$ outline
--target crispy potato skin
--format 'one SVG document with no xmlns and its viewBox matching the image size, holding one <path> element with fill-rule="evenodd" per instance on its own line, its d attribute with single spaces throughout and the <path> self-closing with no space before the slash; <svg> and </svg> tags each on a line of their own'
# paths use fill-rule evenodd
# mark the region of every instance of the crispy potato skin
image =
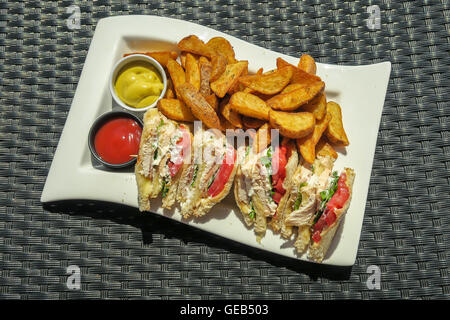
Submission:
<svg viewBox="0 0 450 320">
<path fill-rule="evenodd" d="M 325 93 L 324 93 L 317 96 L 316 97 L 308 103 L 302 106 L 302 110 L 304 111 L 313 113 L 317 121 L 318 120 L 322 120 L 325 116 L 327 112 L 326 113 L 327 106 L 326 108 L 327 103 Z"/>
<path fill-rule="evenodd" d="M 233 48 L 229 42 L 229 41 L 222 37 L 214 37 L 209 40 L 206 45 L 212 50 L 217 53 L 218 52 L 222 53 L 227 59 L 229 65 L 238 62 L 235 58 L 235 53 Z"/>
<path fill-rule="evenodd" d="M 186 77 L 185 72 L 178 62 L 172 59 L 169 59 L 167 64 L 167 68 L 177 95 L 178 96 L 179 96 L 178 87 L 185 83 L 186 81 Z"/>
<path fill-rule="evenodd" d="M 321 156 L 324 157 L 328 156 L 334 159 L 337 159 L 338 155 L 337 153 L 332 146 L 328 143 L 326 138 L 324 137 L 326 136 L 322 136 L 316 146 L 316 156 L 319 157 Z"/>
<path fill-rule="evenodd" d="M 200 89 L 200 71 L 198 63 L 196 59 L 192 54 L 188 53 L 186 56 L 185 68 L 186 70 L 186 81 L 190 83 L 198 90 Z"/>
<path fill-rule="evenodd" d="M 254 153 L 258 153 L 262 151 L 267 148 L 267 147 L 271 142 L 271 129 L 270 124 L 266 123 L 260 127 L 257 132 L 252 146 Z"/>
<path fill-rule="evenodd" d="M 280 57 L 276 59 L 276 64 L 278 69 L 280 69 L 287 66 L 290 66 L 294 68 L 298 68 L 296 66 L 286 61 Z"/>
<path fill-rule="evenodd" d="M 164 98 L 171 99 L 175 99 L 176 97 L 174 91 L 174 89 L 172 81 L 170 77 L 167 77 L 167 87 L 166 92 Z"/>
<path fill-rule="evenodd" d="M 327 111 L 331 116 L 331 120 L 325 133 L 329 140 L 333 143 L 346 146 L 350 144 L 343 126 L 342 118 L 342 114 L 340 106 L 336 103 L 331 101 L 327 103 Z"/>
<path fill-rule="evenodd" d="M 277 58 L 276 64 L 279 69 L 286 66 L 290 66 L 294 68 L 294 71 L 290 82 L 291 84 L 296 83 L 310 84 L 316 82 L 321 81 L 320 77 L 316 76 L 315 74 L 309 73 L 302 69 L 291 64 L 287 62 L 281 58 Z"/>
<path fill-rule="evenodd" d="M 297 139 L 296 141 L 298 149 L 305 161 L 311 164 L 313 163 L 316 157 L 315 150 L 316 145 L 319 141 L 324 131 L 326 130 L 331 119 L 331 115 L 328 115 L 321 120 L 316 122 L 314 129 L 312 133 L 306 137 L 301 139 Z"/>
<path fill-rule="evenodd" d="M 212 57 L 211 62 L 212 68 L 211 77 L 210 81 L 213 82 L 216 80 L 225 72 L 228 61 L 226 57 L 222 54 L 221 53 L 217 53 Z"/>
<path fill-rule="evenodd" d="M 269 120 L 269 113 L 270 109 L 263 100 L 255 95 L 249 93 L 243 92 L 238 92 L 232 95 L 230 102 L 231 106 L 232 104 L 232 109 L 236 110 L 240 114 L 262 120 Z"/>
<path fill-rule="evenodd" d="M 210 58 L 214 55 L 214 51 L 207 47 L 205 43 L 195 35 L 191 35 L 182 39 L 178 44 L 178 48 L 182 51 L 190 52 L 191 53 L 196 54 Z"/>
<path fill-rule="evenodd" d="M 223 98 L 230 88 L 237 83 L 239 77 L 246 68 L 248 68 L 248 61 L 240 61 L 234 64 L 228 64 L 225 70 L 218 79 L 210 84 L 212 89 L 218 97 Z"/>
<path fill-rule="evenodd" d="M 223 104 L 220 109 L 220 112 L 226 120 L 227 120 L 234 126 L 238 128 L 243 128 L 243 126 L 241 116 L 239 113 L 232 109 L 232 105 L 229 103 L 225 104 Z"/>
<path fill-rule="evenodd" d="M 170 119 L 178 121 L 193 122 L 195 118 L 190 109 L 190 108 L 185 105 L 184 102 L 177 99 L 162 99 L 158 101 L 157 107 L 159 111 L 164 115 Z"/>
<path fill-rule="evenodd" d="M 256 129 L 260 127 L 267 122 L 264 121 L 259 119 L 258 119 L 246 116 L 242 116 L 242 123 L 245 129 L 247 129 L 251 128 L 252 129 Z"/>
<path fill-rule="evenodd" d="M 205 99 L 216 112 L 218 112 L 219 106 L 219 102 L 217 96 L 214 94 L 208 95 L 210 96 L 205 97 Z"/>
<path fill-rule="evenodd" d="M 199 90 L 201 94 L 205 97 L 209 96 L 211 93 L 210 84 L 210 80 L 212 69 L 211 63 L 210 63 L 208 59 L 204 57 L 200 57 L 199 59 L 200 79 L 200 88 Z"/>
<path fill-rule="evenodd" d="M 291 92 L 304 87 L 304 85 L 302 84 L 297 83 L 293 84 L 290 84 L 283 89 L 281 93 L 282 94 L 290 93 Z"/>
<path fill-rule="evenodd" d="M 245 89 L 245 86 L 238 81 L 237 81 L 228 89 L 227 94 L 231 95 L 237 92 L 242 91 Z M 247 76 L 249 72 L 248 71 L 248 62 L 247 65 L 243 70 L 239 76 L 239 78 L 245 76 Z"/>
<path fill-rule="evenodd" d="M 191 110 L 192 114 L 198 119 L 202 121 L 207 127 L 221 129 L 220 121 L 217 114 L 213 108 L 209 104 L 205 99 L 196 89 L 192 84 L 186 82 L 179 87 L 180 96 L 186 104 Z"/>
<path fill-rule="evenodd" d="M 294 67 L 289 66 L 285 66 L 287 67 L 280 68 L 269 74 L 258 74 L 246 76 L 239 79 L 239 82 L 251 89 L 255 91 L 263 94 L 272 95 L 277 93 L 281 91 L 289 82 L 293 74 Z"/>
<path fill-rule="evenodd" d="M 320 81 L 312 84 L 308 86 L 304 86 L 290 92 L 282 94 L 279 94 L 271 98 L 267 101 L 267 105 L 271 108 L 275 110 L 288 111 L 293 111 L 297 109 L 303 105 L 309 102 L 324 91 L 325 86 L 324 82 Z"/>
<path fill-rule="evenodd" d="M 280 130 L 280 134 L 284 136 L 289 138 L 296 139 L 302 138 L 310 134 L 314 129 L 315 124 L 315 120 L 314 116 L 310 113 L 306 112 L 301 112 L 293 113 L 271 110 L 270 109 L 269 115 L 270 119 L 269 120 L 270 126 Z"/>
<path fill-rule="evenodd" d="M 315 61 L 313 57 L 307 54 L 303 54 L 300 59 L 298 64 L 298 68 L 301 69 L 307 73 L 315 75 L 317 69 Z"/>
</svg>

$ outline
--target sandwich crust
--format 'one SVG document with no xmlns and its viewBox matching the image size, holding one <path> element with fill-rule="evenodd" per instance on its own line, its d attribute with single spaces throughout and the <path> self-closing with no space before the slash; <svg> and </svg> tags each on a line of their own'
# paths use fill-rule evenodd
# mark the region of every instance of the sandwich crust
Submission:
<svg viewBox="0 0 450 320">
<path fill-rule="evenodd" d="M 161 115 L 156 108 L 148 110 L 144 115 L 143 122 L 144 122 L 144 126 L 141 139 L 137 161 L 135 167 L 135 172 L 138 189 L 138 202 L 140 211 L 150 211 L 150 198 L 156 198 L 161 190 L 161 183 L 158 174 L 154 179 L 150 179 L 143 174 L 145 171 L 143 167 L 143 162 L 146 150 L 144 146 L 154 133 L 152 129 L 161 121 Z"/>
<path fill-rule="evenodd" d="M 336 218 L 335 222 L 330 226 L 325 228 L 320 235 L 322 239 L 318 242 L 311 241 L 309 248 L 308 258 L 316 262 L 322 262 L 329 248 L 337 230 L 342 220 L 344 215 L 347 211 L 351 201 L 352 195 L 352 189 L 355 177 L 355 173 L 353 169 L 349 168 L 345 168 L 344 170 L 346 173 L 347 178 L 345 183 L 349 189 L 349 197 L 343 207 L 340 209 L 335 210 Z"/>
<path fill-rule="evenodd" d="M 254 221 L 255 220 L 250 217 L 251 208 L 250 203 L 245 202 L 240 198 L 239 191 L 244 189 L 244 186 L 242 184 L 242 179 L 246 179 L 245 178 L 242 173 L 242 171 L 240 165 L 239 165 L 236 172 L 234 183 L 234 193 L 235 201 L 241 212 L 245 223 L 249 227 L 253 225 Z M 246 190 L 243 191 L 246 192 Z"/>
<path fill-rule="evenodd" d="M 294 144 L 291 139 L 289 143 L 292 151 L 291 156 L 288 160 L 286 167 L 286 177 L 283 183 L 283 187 L 286 191 L 280 200 L 277 210 L 277 216 L 273 217 L 270 222 L 270 225 L 273 230 L 277 232 L 281 230 L 281 235 L 285 238 L 290 238 L 292 234 L 292 226 L 286 226 L 284 222 L 286 217 L 284 216 L 287 206 L 293 182 L 292 178 L 298 166 L 298 154 Z"/>
</svg>

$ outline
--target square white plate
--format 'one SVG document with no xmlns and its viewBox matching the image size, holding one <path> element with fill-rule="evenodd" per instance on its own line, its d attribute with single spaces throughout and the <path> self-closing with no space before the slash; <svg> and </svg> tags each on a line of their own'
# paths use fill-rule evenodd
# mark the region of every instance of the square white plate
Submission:
<svg viewBox="0 0 450 320">
<path fill-rule="evenodd" d="M 266 71 L 276 67 L 276 58 L 280 57 L 296 65 L 299 59 L 262 48 L 206 27 L 185 21 L 153 16 L 122 16 L 101 19 L 96 28 L 66 123 L 61 136 L 41 197 L 42 202 L 76 199 L 98 200 L 138 207 L 136 181 L 133 173 L 100 170 L 93 167 L 87 142 L 90 126 L 97 117 L 112 108 L 112 98 L 108 89 L 108 78 L 114 64 L 124 53 L 142 51 L 176 50 L 176 43 L 185 36 L 195 34 L 205 41 L 218 35 L 227 38 L 234 48 L 238 59 L 249 61 L 249 70 L 255 73 L 260 66 Z M 323 264 L 350 266 L 355 262 L 365 208 L 378 131 L 391 68 L 390 61 L 366 66 L 341 66 L 318 64 L 317 74 L 325 81 L 327 99 L 338 102 L 342 108 L 344 124 L 350 144 L 336 161 L 335 168 L 351 167 L 355 169 L 356 174 L 351 205 Z M 177 209 L 171 211 L 163 210 L 156 201 L 152 201 L 152 211 L 212 233 L 255 247 L 293 258 L 307 260 L 305 256 L 298 256 L 291 243 L 268 230 L 261 243 L 257 243 L 254 231 L 245 227 L 231 192 L 229 196 L 213 208 L 207 216 L 200 220 L 183 221 Z"/>
</svg>

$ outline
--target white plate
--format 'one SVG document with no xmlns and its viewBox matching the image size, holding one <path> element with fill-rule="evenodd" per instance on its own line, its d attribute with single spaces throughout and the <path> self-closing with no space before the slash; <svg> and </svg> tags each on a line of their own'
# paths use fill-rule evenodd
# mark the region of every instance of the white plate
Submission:
<svg viewBox="0 0 450 320">
<path fill-rule="evenodd" d="M 129 172 L 110 172 L 93 168 L 87 142 L 89 129 L 95 118 L 112 108 L 112 98 L 108 89 L 108 79 L 114 63 L 120 59 L 124 53 L 141 51 L 176 50 L 176 43 L 185 36 L 194 34 L 205 40 L 221 35 L 229 40 L 234 48 L 238 59 L 249 60 L 249 70 L 255 73 L 259 67 L 269 70 L 276 67 L 276 58 L 280 57 L 296 65 L 299 59 L 265 49 L 203 26 L 184 21 L 154 16 L 122 16 L 101 19 L 97 25 L 67 120 L 58 145 L 41 197 L 42 202 L 76 199 L 99 200 L 137 207 L 137 189 L 134 175 Z M 335 168 L 351 167 L 355 169 L 356 177 L 353 189 L 353 198 L 349 209 L 326 258 L 323 263 L 332 265 L 349 266 L 355 262 L 366 202 L 379 125 L 391 68 L 390 61 L 366 66 L 341 66 L 318 64 L 317 74 L 325 81 L 327 98 L 341 104 L 344 123 L 350 144 L 336 161 Z M 305 256 L 297 256 L 291 243 L 268 230 L 261 243 L 257 243 L 254 232 L 245 226 L 231 193 L 224 201 L 214 207 L 208 215 L 199 221 L 183 221 L 177 209 L 170 211 L 164 210 L 153 200 L 152 210 L 171 218 L 238 242 L 286 256 L 306 260 Z"/>
</svg>

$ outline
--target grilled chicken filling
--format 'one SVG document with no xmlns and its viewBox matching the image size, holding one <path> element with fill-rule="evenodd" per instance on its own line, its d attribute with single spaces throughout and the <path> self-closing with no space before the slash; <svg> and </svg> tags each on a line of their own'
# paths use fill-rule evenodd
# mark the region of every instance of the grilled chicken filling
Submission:
<svg viewBox="0 0 450 320">
<path fill-rule="evenodd" d="M 299 171 L 297 171 L 293 178 L 294 185 L 299 187 L 292 189 L 289 200 L 289 204 L 291 207 L 291 211 L 286 218 L 285 223 L 286 225 L 299 226 L 309 225 L 317 210 L 318 203 L 320 198 L 320 192 L 328 187 L 331 171 L 334 163 L 330 157 L 323 157 L 316 160 L 311 168 L 306 165 L 300 167 Z"/>
</svg>

